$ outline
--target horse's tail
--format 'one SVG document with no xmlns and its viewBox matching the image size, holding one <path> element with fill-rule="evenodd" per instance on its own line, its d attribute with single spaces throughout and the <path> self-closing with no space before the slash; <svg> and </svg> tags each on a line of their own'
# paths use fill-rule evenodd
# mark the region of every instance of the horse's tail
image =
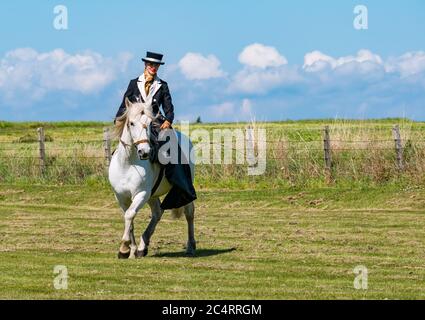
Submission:
<svg viewBox="0 0 425 320">
<path fill-rule="evenodd" d="M 175 208 L 171 210 L 171 216 L 173 219 L 177 219 L 181 218 L 184 212 L 184 207 L 179 207 L 181 208 Z"/>
</svg>

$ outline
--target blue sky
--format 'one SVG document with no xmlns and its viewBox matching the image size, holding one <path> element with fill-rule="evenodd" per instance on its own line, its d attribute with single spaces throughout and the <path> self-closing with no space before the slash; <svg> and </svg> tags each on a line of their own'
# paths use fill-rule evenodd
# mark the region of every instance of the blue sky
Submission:
<svg viewBox="0 0 425 320">
<path fill-rule="evenodd" d="M 160 69 L 159 75 L 169 83 L 176 110 L 176 120 L 194 120 L 198 115 L 205 121 L 281 120 L 288 119 L 349 117 L 357 118 L 406 116 L 418 120 L 425 120 L 425 2 L 421 0 L 391 1 L 353 1 L 349 0 L 297 1 L 204 0 L 123 1 L 27 1 L 1 1 L 0 9 L 0 119 L 13 121 L 38 120 L 112 120 L 129 80 L 138 76 L 142 70 L 141 58 L 147 50 L 164 53 L 165 66 Z M 357 30 L 353 27 L 354 7 L 360 4 L 368 8 L 368 30 Z M 64 4 L 68 10 L 68 30 L 55 30 L 53 7 Z"/>
</svg>

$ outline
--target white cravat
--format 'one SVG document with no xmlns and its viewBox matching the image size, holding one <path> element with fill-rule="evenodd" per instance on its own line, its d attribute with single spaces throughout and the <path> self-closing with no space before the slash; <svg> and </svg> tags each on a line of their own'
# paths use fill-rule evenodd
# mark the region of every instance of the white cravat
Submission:
<svg viewBox="0 0 425 320">
<path fill-rule="evenodd" d="M 137 84 L 140 92 L 144 101 L 147 101 L 152 99 L 155 94 L 159 89 L 161 87 L 161 83 L 159 78 L 156 74 L 152 84 L 150 87 L 148 96 L 146 96 L 145 87 L 145 79 L 144 74 L 143 74 L 139 76 Z"/>
</svg>

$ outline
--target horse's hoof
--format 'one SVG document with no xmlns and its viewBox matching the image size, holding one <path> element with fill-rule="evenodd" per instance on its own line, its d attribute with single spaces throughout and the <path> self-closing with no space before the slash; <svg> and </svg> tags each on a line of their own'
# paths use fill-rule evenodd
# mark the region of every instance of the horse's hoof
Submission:
<svg viewBox="0 0 425 320">
<path fill-rule="evenodd" d="M 130 251 L 126 252 L 128 253 L 122 253 L 120 250 L 118 253 L 118 259 L 128 259 L 130 255 Z"/>
<path fill-rule="evenodd" d="M 135 254 L 136 258 L 140 258 L 145 257 L 148 253 L 148 248 L 143 249 L 145 250 L 136 250 Z"/>
<path fill-rule="evenodd" d="M 186 246 L 186 254 L 187 256 L 191 256 L 191 257 L 195 256 L 196 248 L 196 242 L 188 242 Z"/>
<path fill-rule="evenodd" d="M 130 252 L 129 259 L 134 259 L 136 258 L 135 254 L 137 249 L 137 247 L 133 247 L 133 245 L 130 249 Z"/>
</svg>

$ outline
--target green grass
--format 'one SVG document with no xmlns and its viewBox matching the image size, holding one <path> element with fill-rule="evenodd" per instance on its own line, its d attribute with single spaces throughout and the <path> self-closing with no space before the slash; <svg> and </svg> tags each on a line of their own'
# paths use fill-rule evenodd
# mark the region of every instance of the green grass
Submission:
<svg viewBox="0 0 425 320">
<path fill-rule="evenodd" d="M 300 188 L 285 188 L 241 190 L 201 190 L 196 205 L 196 236 L 198 243 L 198 255 L 193 258 L 185 257 L 186 225 L 184 220 L 172 220 L 167 212 L 159 224 L 151 242 L 149 255 L 141 260 L 118 260 L 116 256 L 123 227 L 119 211 L 109 186 L 95 183 L 91 185 L 52 185 L 0 184 L 0 298 L 25 299 L 304 299 L 425 299 L 423 290 L 425 247 L 425 190 L 421 187 L 404 187 L 394 184 L 376 187 L 345 188 L 337 187 L 304 189 Z M 65 265 L 69 270 L 68 290 L 53 289 L 54 265 Z M 353 286 L 354 277 L 353 268 L 364 264 L 369 270 L 368 290 L 356 290 Z M 143 208 L 135 219 L 137 238 L 148 223 L 149 209 Z"/>
<path fill-rule="evenodd" d="M 198 194 L 196 205 L 196 233 L 198 252 L 195 258 L 185 257 L 186 225 L 185 220 L 172 220 L 167 212 L 159 224 L 152 240 L 149 254 L 145 259 L 121 261 L 116 258 L 123 227 L 121 215 L 106 178 L 102 143 L 104 127 L 112 124 L 97 122 L 25 123 L 0 122 L 0 299 L 330 299 L 424 299 L 425 259 L 425 147 L 425 123 L 401 119 L 391 119 L 358 121 L 330 119 L 260 123 L 254 125 L 267 130 L 268 149 L 267 170 L 263 176 L 250 177 L 246 175 L 246 166 L 197 166 L 195 184 Z M 324 176 L 322 130 L 326 124 L 331 128 L 335 180 L 328 185 Z M 394 124 L 400 124 L 406 162 L 406 173 L 400 174 L 396 168 L 391 129 Z M 32 142 L 40 125 L 51 139 L 46 145 L 48 168 L 44 176 L 40 175 L 37 157 L 38 145 Z M 69 289 L 56 291 L 53 286 L 55 265 L 66 265 L 69 273 Z M 368 290 L 354 290 L 354 267 L 365 264 L 369 271 Z M 245 128 L 247 123 L 219 124 L 194 124 L 190 129 L 222 129 Z M 136 218 L 136 234 L 138 239 L 148 222 L 149 210 L 145 207 Z M 349 144 L 348 140 L 381 140 L 389 143 Z M 335 150 L 354 147 L 366 150 Z"/>
</svg>

